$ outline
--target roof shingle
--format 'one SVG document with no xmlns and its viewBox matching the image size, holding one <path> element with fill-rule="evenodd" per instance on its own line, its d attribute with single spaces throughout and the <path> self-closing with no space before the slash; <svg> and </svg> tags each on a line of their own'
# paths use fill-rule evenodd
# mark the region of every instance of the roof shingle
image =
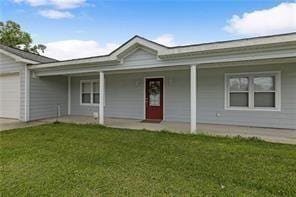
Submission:
<svg viewBox="0 0 296 197">
<path fill-rule="evenodd" d="M 41 55 L 35 54 L 28 52 L 24 51 L 20 49 L 15 48 L 6 46 L 7 45 L 0 44 L 0 49 L 2 49 L 8 52 L 18 56 L 22 58 L 34 61 L 41 63 L 49 63 L 56 62 L 58 61 L 52 58 L 46 57 Z"/>
</svg>

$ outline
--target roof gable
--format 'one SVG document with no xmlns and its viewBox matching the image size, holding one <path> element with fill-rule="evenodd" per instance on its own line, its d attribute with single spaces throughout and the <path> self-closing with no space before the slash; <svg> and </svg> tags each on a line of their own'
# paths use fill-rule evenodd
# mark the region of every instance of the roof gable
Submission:
<svg viewBox="0 0 296 197">
<path fill-rule="evenodd" d="M 140 48 L 137 48 L 133 51 L 121 59 L 121 64 L 126 64 L 126 63 L 130 65 L 142 65 L 156 63 L 158 60 L 157 54 L 153 51 L 149 51 L 151 50 L 142 47 L 138 47 Z"/>
<path fill-rule="evenodd" d="M 153 53 L 158 54 L 160 51 L 168 49 L 167 48 L 167 47 L 146 39 L 139 36 L 134 36 L 133 38 L 129 40 L 114 51 L 109 55 L 115 58 L 120 58 L 125 56 L 138 48 L 146 49 L 148 51 L 155 52 Z"/>
</svg>

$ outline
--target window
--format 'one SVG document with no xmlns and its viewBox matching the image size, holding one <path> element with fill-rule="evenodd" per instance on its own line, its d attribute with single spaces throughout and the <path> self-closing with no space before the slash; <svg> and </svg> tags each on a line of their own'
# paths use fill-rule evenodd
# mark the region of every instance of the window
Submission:
<svg viewBox="0 0 296 197">
<path fill-rule="evenodd" d="M 84 104 L 92 105 L 93 104 L 99 104 L 99 85 L 98 80 L 85 80 L 81 81 L 81 102 L 82 106 Z"/>
<path fill-rule="evenodd" d="M 254 77 L 254 107 L 275 107 L 275 97 L 276 93 L 275 88 L 275 76 L 265 76 L 261 77 Z"/>
<path fill-rule="evenodd" d="M 264 72 L 260 73 L 234 74 L 225 74 L 225 109 L 236 109 L 259 110 L 280 110 L 280 72 Z"/>
<path fill-rule="evenodd" d="M 247 107 L 249 102 L 248 103 L 249 85 L 249 78 L 245 77 L 234 77 L 229 79 L 230 91 L 230 106 L 245 107 Z"/>
<path fill-rule="evenodd" d="M 91 103 L 91 82 L 83 82 L 82 85 L 82 89 L 81 93 L 82 91 L 81 97 L 82 95 L 82 103 Z"/>
</svg>

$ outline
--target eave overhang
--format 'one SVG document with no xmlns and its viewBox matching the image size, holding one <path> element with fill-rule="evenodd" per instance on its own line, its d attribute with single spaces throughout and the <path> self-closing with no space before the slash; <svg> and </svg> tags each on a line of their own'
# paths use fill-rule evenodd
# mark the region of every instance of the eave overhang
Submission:
<svg viewBox="0 0 296 197">
<path fill-rule="evenodd" d="M 65 68 L 78 66 L 78 67 L 90 65 L 95 65 L 104 68 L 104 70 L 113 69 L 120 69 L 120 65 L 123 61 L 123 59 L 135 50 L 139 48 L 147 50 L 156 55 L 157 59 L 164 65 L 177 60 L 183 61 L 184 64 L 194 62 L 198 64 L 206 64 L 215 63 L 244 61 L 268 59 L 288 58 L 292 58 L 296 57 L 296 33 L 271 36 L 246 39 L 222 42 L 210 43 L 177 47 L 166 47 L 141 37 L 137 36 L 134 37 L 122 45 L 117 49 L 108 55 L 70 60 L 44 64 L 30 65 L 28 68 L 34 70 L 56 68 L 61 67 Z"/>
</svg>

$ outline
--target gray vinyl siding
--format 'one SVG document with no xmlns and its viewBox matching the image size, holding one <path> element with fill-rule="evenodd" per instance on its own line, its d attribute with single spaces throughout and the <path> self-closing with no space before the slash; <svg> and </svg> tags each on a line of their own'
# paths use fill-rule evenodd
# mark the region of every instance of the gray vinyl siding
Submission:
<svg viewBox="0 0 296 197">
<path fill-rule="evenodd" d="M 283 128 L 296 128 L 296 64 L 281 64 L 283 65 L 253 66 L 232 67 L 224 68 L 198 69 L 197 105 L 197 122 L 202 123 L 230 124 L 237 125 Z M 233 111 L 224 109 L 224 77 L 225 73 L 259 72 L 263 71 L 281 71 L 281 112 L 271 111 Z M 216 116 L 218 112 L 221 116 Z"/>
<path fill-rule="evenodd" d="M 141 49 L 138 49 L 133 53 L 125 58 L 124 57 L 124 61 L 121 65 L 122 67 L 129 66 L 135 66 L 142 67 L 148 65 L 157 65 L 159 64 L 159 60 L 157 60 L 156 55 L 152 54 Z"/>
<path fill-rule="evenodd" d="M 66 115 L 68 108 L 68 86 L 67 77 L 63 76 L 57 76 L 53 77 L 49 77 L 31 78 L 30 85 L 30 120 L 34 120 L 46 118 L 55 117 L 57 113 L 57 106 L 59 103 L 61 110 L 61 115 Z"/>
<path fill-rule="evenodd" d="M 144 77 L 164 77 L 164 119 L 168 121 L 189 121 L 189 114 L 190 110 L 189 105 L 189 70 L 176 70 L 174 71 L 151 72 L 139 73 L 109 74 L 106 74 L 106 91 L 105 116 L 110 117 L 144 119 Z M 88 106 L 80 105 L 80 80 L 91 79 L 95 79 L 95 76 L 85 76 L 83 77 L 72 77 L 71 90 L 71 114 L 76 115 L 93 115 L 93 112 L 98 112 L 98 106 Z"/>
<path fill-rule="evenodd" d="M 99 107 L 97 104 L 96 106 L 92 105 L 80 105 L 80 81 L 83 80 L 91 80 L 98 79 L 98 76 L 93 76 L 94 75 L 90 76 L 76 77 L 71 77 L 71 114 L 74 115 L 84 115 L 93 116 L 93 113 L 99 111 Z"/>
<path fill-rule="evenodd" d="M 0 54 L 0 74 L 10 73 L 14 73 L 15 72 L 19 73 L 20 81 L 20 120 L 25 120 L 25 68 L 26 64 L 19 62 L 17 62 L 13 59 L 3 54 Z"/>
<path fill-rule="evenodd" d="M 294 64 L 283 64 L 281 65 L 264 65 L 216 68 L 198 69 L 197 90 L 197 123 L 203 123 L 226 124 L 237 125 L 282 128 L 296 128 L 296 68 Z M 149 72 L 146 70 L 137 73 L 105 74 L 106 82 L 106 91 L 105 116 L 110 117 L 133 118 L 140 119 L 144 119 L 144 77 L 165 76 L 164 101 L 164 119 L 167 121 L 180 121 L 189 122 L 190 118 L 190 76 L 189 65 L 187 70 Z M 224 109 L 224 81 L 225 73 L 257 72 L 258 71 L 281 71 L 281 112 L 267 111 L 232 111 Z M 71 108 L 72 114 L 79 115 L 91 115 L 99 110 L 98 106 L 80 106 L 80 80 L 99 78 L 96 76 L 85 76 L 83 77 L 72 77 L 72 101 Z M 156 57 L 142 50 L 139 50 L 125 58 L 122 65 L 117 65 L 123 67 L 130 64 L 140 66 L 153 63 L 157 64 Z"/>
</svg>

